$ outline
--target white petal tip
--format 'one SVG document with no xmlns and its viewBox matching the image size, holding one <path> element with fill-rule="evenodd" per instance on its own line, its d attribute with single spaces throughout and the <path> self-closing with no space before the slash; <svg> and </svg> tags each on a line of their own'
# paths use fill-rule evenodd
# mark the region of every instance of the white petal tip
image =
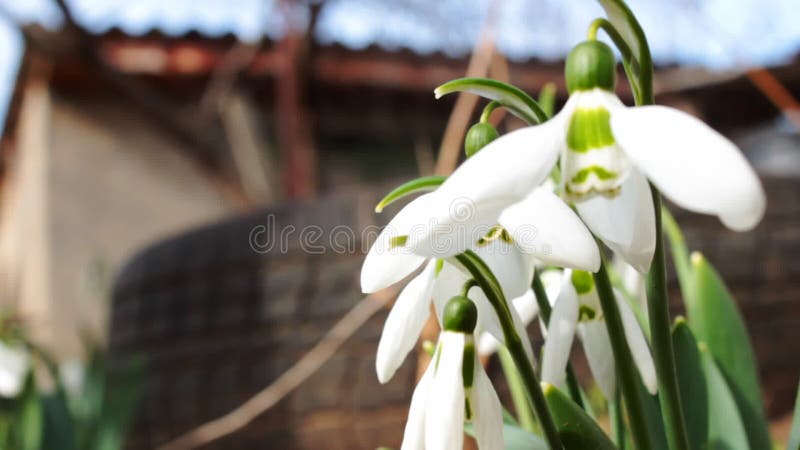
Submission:
<svg viewBox="0 0 800 450">
<path fill-rule="evenodd" d="M 438 88 L 434 90 L 434 93 L 435 99 L 439 99 L 444 95 L 439 88 Z"/>
</svg>

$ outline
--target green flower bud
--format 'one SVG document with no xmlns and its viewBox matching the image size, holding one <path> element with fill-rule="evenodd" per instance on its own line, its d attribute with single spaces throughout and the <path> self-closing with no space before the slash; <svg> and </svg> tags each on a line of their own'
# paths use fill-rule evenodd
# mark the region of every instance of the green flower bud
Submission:
<svg viewBox="0 0 800 450">
<path fill-rule="evenodd" d="M 571 95 L 574 91 L 588 90 L 595 88 L 601 88 L 612 92 L 616 82 L 616 60 L 610 47 L 599 41 L 590 40 L 582 42 L 573 48 L 567 57 L 565 67 L 565 75 L 568 91 Z"/>
<path fill-rule="evenodd" d="M 442 322 L 445 331 L 452 331 L 471 334 L 476 326 L 478 313 L 475 305 L 469 298 L 462 296 L 455 296 L 448 301 L 444 309 Z"/>
<path fill-rule="evenodd" d="M 476 153 L 499 136 L 497 130 L 489 123 L 480 122 L 472 126 L 468 131 L 465 138 L 464 146 L 467 157 L 470 157 Z"/>
</svg>

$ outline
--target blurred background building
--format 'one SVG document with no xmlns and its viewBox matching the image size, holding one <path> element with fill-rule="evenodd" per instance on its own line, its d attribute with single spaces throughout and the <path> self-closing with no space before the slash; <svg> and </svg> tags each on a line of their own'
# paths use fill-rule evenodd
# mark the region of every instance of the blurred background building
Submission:
<svg viewBox="0 0 800 450">
<path fill-rule="evenodd" d="M 147 395 L 131 448 L 151 448 L 234 407 L 284 372 L 361 298 L 357 283 L 362 245 L 344 255 L 323 239 L 323 255 L 313 255 L 293 241 L 286 252 L 258 253 L 248 240 L 254 227 L 319 226 L 326 238 L 340 224 L 359 230 L 386 220 L 371 213 L 378 198 L 404 177 L 446 171 L 447 155 L 458 155 L 462 133 L 476 116 L 474 97 L 433 99 L 435 86 L 466 74 L 495 77 L 537 94 L 545 83 L 556 82 L 559 101 L 565 100 L 562 59 L 602 10 L 591 0 L 547 1 L 291 0 L 32 0 L 24 2 L 0 1 L 0 199 L 0 304 L 16 308 L 39 340 L 63 358 L 81 354 L 80 329 L 105 339 L 118 354 L 145 353 L 150 361 Z M 680 213 L 690 241 L 720 267 L 745 311 L 760 361 L 768 410 L 776 419 L 789 410 L 800 364 L 784 356 L 800 352 L 796 330 L 800 329 L 800 188 L 800 17 L 794 0 L 690 0 L 675 2 L 631 0 L 654 50 L 657 101 L 686 109 L 737 141 L 765 179 L 770 197 L 766 223 L 747 235 L 728 233 L 715 220 Z M 240 433 L 219 442 L 220 448 L 289 448 L 370 448 L 382 443 L 397 445 L 416 370 L 412 360 L 388 387 L 377 387 L 372 360 L 383 317 L 374 317 L 304 385 Z M 522 126 L 512 117 L 493 117 L 504 130 Z M 631 103 L 624 76 L 618 87 L 621 98 Z"/>
</svg>

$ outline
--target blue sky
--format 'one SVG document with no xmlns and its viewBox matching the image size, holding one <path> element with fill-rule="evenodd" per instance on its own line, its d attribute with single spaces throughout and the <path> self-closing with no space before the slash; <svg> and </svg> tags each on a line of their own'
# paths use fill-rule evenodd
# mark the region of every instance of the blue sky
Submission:
<svg viewBox="0 0 800 450">
<path fill-rule="evenodd" d="M 800 5 L 797 0 L 628 0 L 647 33 L 656 63 L 702 66 L 712 69 L 746 68 L 750 66 L 779 64 L 800 53 Z M 324 44 L 340 44 L 355 49 L 376 45 L 391 50 L 406 48 L 422 54 L 441 52 L 453 56 L 462 56 L 472 48 L 490 0 L 328 0 L 322 10 L 315 39 Z M 156 29 L 166 34 L 179 36 L 193 30 L 209 36 L 232 33 L 243 40 L 252 41 L 264 36 L 275 38 L 282 36 L 284 24 L 275 0 L 67 0 L 78 22 L 95 34 L 116 27 L 132 35 L 140 35 Z M 498 48 L 514 62 L 532 58 L 559 59 L 584 36 L 587 24 L 603 12 L 594 0 L 502 0 L 497 29 Z M 22 41 L 11 24 L 0 18 L 0 124 L 4 120 L 22 52 Z M 62 19 L 53 0 L 0 0 L 0 4 L 20 23 L 38 22 L 49 28 L 58 27 Z M 301 22 L 306 20 L 301 11 L 294 18 Z"/>
</svg>

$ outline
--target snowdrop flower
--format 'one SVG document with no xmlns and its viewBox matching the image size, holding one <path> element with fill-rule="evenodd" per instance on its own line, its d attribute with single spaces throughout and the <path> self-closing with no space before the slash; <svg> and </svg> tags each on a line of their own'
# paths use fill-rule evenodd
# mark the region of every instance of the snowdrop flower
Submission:
<svg viewBox="0 0 800 450">
<path fill-rule="evenodd" d="M 29 370 L 30 364 L 30 355 L 22 346 L 11 346 L 0 340 L 0 397 L 13 398 L 19 394 L 24 386 L 25 378 Z"/>
<path fill-rule="evenodd" d="M 726 226 L 737 231 L 750 230 L 762 219 L 765 208 L 765 195 L 756 174 L 734 144 L 696 118 L 672 108 L 661 106 L 626 107 L 613 93 L 616 73 L 614 56 L 610 48 L 601 42 L 588 41 L 575 46 L 566 60 L 566 79 L 570 97 L 563 109 L 548 122 L 509 133 L 496 139 L 460 166 L 436 192 L 440 204 L 447 204 L 457 199 L 469 199 L 474 212 L 464 227 L 495 221 L 505 209 L 523 199 L 539 187 L 560 159 L 563 194 L 569 202 L 574 202 L 578 213 L 590 230 L 635 268 L 643 273 L 649 268 L 655 245 L 654 207 L 647 180 L 652 181 L 665 196 L 680 206 L 695 212 L 717 215 Z M 439 240 L 453 238 L 444 231 L 458 223 L 458 218 L 440 208 L 436 229 L 410 243 L 417 253 L 436 254 Z"/>
<path fill-rule="evenodd" d="M 401 236 L 408 235 L 407 218 L 426 202 L 426 196 L 422 196 L 404 207 L 379 235 L 369 252 L 362 267 L 361 280 L 362 290 L 366 293 L 371 293 L 391 285 L 401 280 L 424 264 L 422 271 L 407 284 L 400 293 L 385 322 L 376 357 L 376 371 L 380 382 L 385 383 L 390 379 L 415 345 L 429 315 L 432 300 L 438 318 L 442 319 L 442 312 L 448 299 L 459 292 L 471 276 L 456 262 L 432 259 L 425 263 L 427 258 L 413 254 L 401 245 L 392 245 Z M 507 299 L 512 299 L 524 295 L 529 289 L 534 267 L 534 258 L 518 248 L 501 228 L 495 228 L 493 232 L 476 242 L 473 249 L 487 264 L 496 276 Z M 495 313 L 482 291 L 477 291 L 471 296 L 480 313 L 477 327 L 490 333 L 502 342 L 503 338 L 502 328 Z M 512 307 L 512 315 L 521 337 L 525 335 L 523 322 Z M 523 339 L 526 351 L 532 361 L 532 350 L 528 339 Z"/>
<path fill-rule="evenodd" d="M 479 450 L 500 450 L 504 449 L 502 407 L 498 397 L 477 356 L 472 331 L 476 325 L 479 313 L 474 302 L 465 297 L 459 296 L 449 300 L 445 308 L 443 320 L 444 330 L 440 336 L 434 357 L 419 382 L 413 394 L 406 425 L 401 450 L 459 450 L 463 448 L 463 438 L 464 422 L 472 422 Z"/>
<path fill-rule="evenodd" d="M 591 275 L 586 272 L 565 270 L 560 291 L 552 312 L 546 340 L 543 349 L 542 380 L 558 386 L 564 384 L 566 373 L 566 366 L 576 331 L 581 339 L 591 372 L 606 398 L 613 398 L 616 388 L 616 377 L 613 353 L 597 292 Z M 616 293 L 617 304 L 621 315 L 625 337 L 643 381 L 649 392 L 655 394 L 657 390 L 657 382 L 653 360 L 646 340 L 629 305 Z"/>
</svg>

